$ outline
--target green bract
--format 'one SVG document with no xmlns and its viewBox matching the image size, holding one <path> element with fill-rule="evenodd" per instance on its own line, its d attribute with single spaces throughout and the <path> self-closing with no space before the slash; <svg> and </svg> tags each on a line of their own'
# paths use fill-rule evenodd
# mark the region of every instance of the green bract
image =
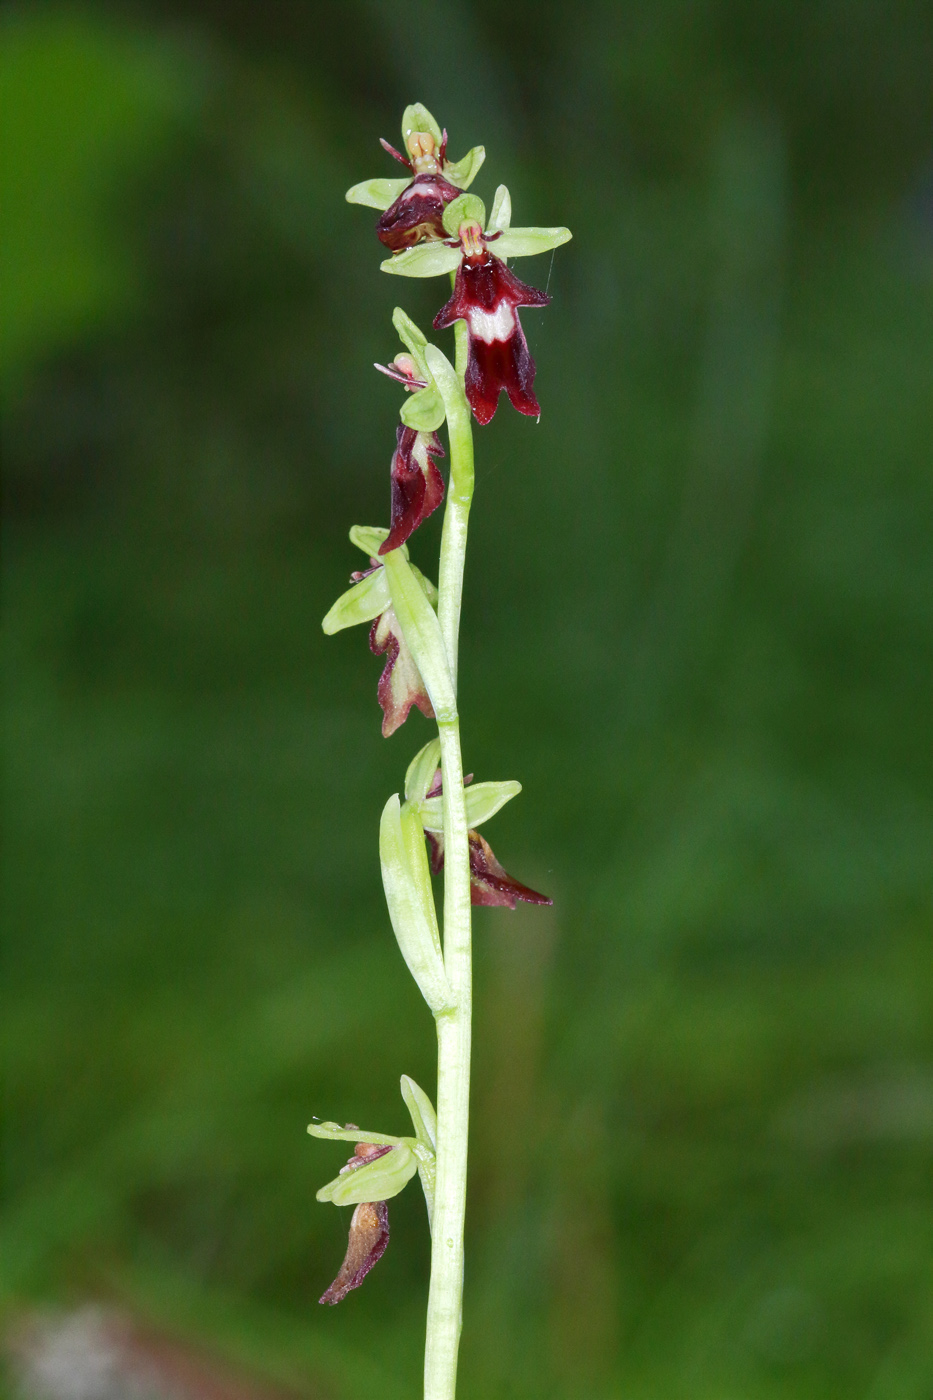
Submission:
<svg viewBox="0 0 933 1400">
<path fill-rule="evenodd" d="M 392 606 L 418 671 L 424 683 L 439 722 L 449 722 L 457 718 L 456 699 L 439 622 L 420 579 L 399 548 L 383 556 L 384 569 L 388 580 Z"/>
<path fill-rule="evenodd" d="M 478 783 L 467 787 L 465 793 L 467 820 L 469 828 L 475 828 L 495 815 L 504 805 L 521 791 L 521 783 L 512 781 Z M 443 832 L 443 797 L 432 797 L 413 804 L 425 829 L 436 832 Z"/>
<path fill-rule="evenodd" d="M 477 195 L 463 194 L 446 206 L 443 215 L 443 226 L 451 237 L 457 237 L 461 225 L 465 222 L 475 222 L 485 229 L 486 213 L 484 203 Z"/>
<path fill-rule="evenodd" d="M 401 1075 L 401 1092 L 409 1111 L 418 1141 L 423 1145 L 433 1151 L 436 1147 L 437 1131 L 437 1115 L 429 1097 L 412 1078 L 406 1075 Z"/>
<path fill-rule="evenodd" d="M 455 1000 L 445 973 L 422 826 L 409 804 L 402 808 L 397 793 L 386 802 L 380 825 L 380 855 L 384 888 L 391 922 L 403 957 L 432 1012 L 437 1015 L 454 1007 Z"/>
<path fill-rule="evenodd" d="M 316 1193 L 316 1199 L 321 1202 L 331 1202 L 337 1206 L 356 1205 L 366 1202 L 385 1201 L 399 1194 L 417 1170 L 418 1162 L 408 1142 L 403 1142 L 384 1155 L 359 1167 L 343 1172 Z"/>
</svg>

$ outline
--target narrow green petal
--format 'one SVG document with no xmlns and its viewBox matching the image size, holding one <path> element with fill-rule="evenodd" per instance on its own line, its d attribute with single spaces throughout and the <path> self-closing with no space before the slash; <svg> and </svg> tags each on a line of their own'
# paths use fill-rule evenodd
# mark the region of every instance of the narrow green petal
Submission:
<svg viewBox="0 0 933 1400">
<path fill-rule="evenodd" d="M 345 197 L 347 202 L 374 208 L 383 211 L 389 208 L 403 191 L 411 182 L 411 177 L 398 179 L 376 178 L 357 183 L 347 191 Z"/>
<path fill-rule="evenodd" d="M 473 148 L 460 160 L 456 162 L 445 162 L 443 173 L 445 178 L 455 185 L 464 190 L 468 188 L 475 178 L 483 164 L 485 157 L 485 150 L 483 146 L 478 146 Z"/>
<path fill-rule="evenodd" d="M 322 621 L 322 629 L 328 636 L 348 627 L 370 622 L 386 610 L 389 605 L 389 589 L 383 568 L 355 584 L 337 600 Z"/>
<path fill-rule="evenodd" d="M 468 221 L 478 222 L 481 228 L 485 228 L 486 218 L 485 204 L 478 196 L 471 194 L 462 194 L 445 207 L 443 218 L 443 226 L 451 237 L 456 237 L 461 224 Z M 460 255 L 458 250 L 457 260 L 459 263 Z"/>
<path fill-rule="evenodd" d="M 424 278 L 445 274 L 455 271 L 460 262 L 461 256 L 459 248 L 451 248 L 438 239 L 421 243 L 392 256 L 380 264 L 381 270 L 397 275 Z"/>
<path fill-rule="evenodd" d="M 430 132 L 434 137 L 437 146 L 440 147 L 442 140 L 442 132 L 436 120 L 431 113 L 423 104 L 415 103 L 406 107 L 402 117 L 401 128 L 404 154 L 408 155 L 408 138 L 412 132 L 417 131 Z"/>
<path fill-rule="evenodd" d="M 492 244 L 492 250 L 498 256 L 504 258 L 528 256 L 542 253 L 560 246 L 570 240 L 572 236 L 571 231 L 563 226 L 553 228 L 524 228 L 510 229 Z"/>
<path fill-rule="evenodd" d="M 509 229 L 510 225 L 512 208 L 509 190 L 505 185 L 500 185 L 496 190 L 487 231 L 499 231 L 503 232 Z"/>
</svg>

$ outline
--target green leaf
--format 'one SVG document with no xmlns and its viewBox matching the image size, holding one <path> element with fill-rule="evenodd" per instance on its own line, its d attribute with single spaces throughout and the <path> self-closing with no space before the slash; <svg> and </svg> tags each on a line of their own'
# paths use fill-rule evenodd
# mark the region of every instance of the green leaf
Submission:
<svg viewBox="0 0 933 1400">
<path fill-rule="evenodd" d="M 382 558 L 388 580 L 392 606 L 408 647 L 427 690 L 438 722 L 451 722 L 457 717 L 456 698 L 443 639 L 437 617 L 418 577 L 400 550 L 392 550 Z"/>
<path fill-rule="evenodd" d="M 388 209 L 411 182 L 411 177 L 394 179 L 376 178 L 357 183 L 346 192 L 345 198 L 347 202 L 377 209 L 381 211 Z"/>
<path fill-rule="evenodd" d="M 467 189 L 473 181 L 481 168 L 485 159 L 485 150 L 483 146 L 475 146 L 458 162 L 445 162 L 443 173 L 444 177 L 452 183 L 462 189 Z"/>
<path fill-rule="evenodd" d="M 424 334 L 405 312 L 402 308 L 396 307 L 393 312 L 392 319 L 393 326 L 403 343 L 409 351 L 423 373 L 422 377 L 429 378 L 424 353 L 428 342 Z"/>
<path fill-rule="evenodd" d="M 504 231 L 509 229 L 511 217 L 511 200 L 508 188 L 503 184 L 497 188 L 494 199 L 487 231 Z"/>
<path fill-rule="evenodd" d="M 428 1095 L 413 1079 L 406 1075 L 401 1075 L 401 1092 L 410 1114 L 417 1139 L 426 1147 L 436 1151 L 437 1131 L 437 1119 L 435 1110 Z"/>
<path fill-rule="evenodd" d="M 410 802 L 421 802 L 433 784 L 434 776 L 440 764 L 440 740 L 436 738 L 424 745 L 408 766 L 405 781 L 405 797 Z"/>
<path fill-rule="evenodd" d="M 570 240 L 572 236 L 570 230 L 564 227 L 554 228 L 526 228 L 508 229 L 493 245 L 493 250 L 497 256 L 504 258 L 528 256 L 542 253 L 560 246 Z"/>
<path fill-rule="evenodd" d="M 436 347 L 430 344 L 426 348 L 425 354 L 431 374 L 443 398 L 450 441 L 451 454 L 449 500 L 458 498 L 468 504 L 472 496 L 474 474 L 471 411 L 465 395 L 463 383 L 445 355 Z"/>
<path fill-rule="evenodd" d="M 407 804 L 402 808 L 396 793 L 386 803 L 380 823 L 380 854 L 383 882 L 390 919 L 403 957 L 429 1007 L 435 1015 L 453 1008 L 455 1000 L 445 973 L 423 832 L 416 813 Z"/>
<path fill-rule="evenodd" d="M 418 1162 L 411 1147 L 405 1142 L 383 1156 L 339 1175 L 316 1193 L 316 1199 L 321 1202 L 331 1202 L 338 1206 L 355 1205 L 365 1202 L 387 1200 L 399 1194 L 417 1170 Z"/>
<path fill-rule="evenodd" d="M 417 391 L 405 400 L 400 410 L 400 420 L 407 426 L 426 433 L 434 432 L 443 424 L 446 415 L 442 397 L 435 384 L 431 382 L 423 389 Z"/>
<path fill-rule="evenodd" d="M 428 109 L 422 103 L 415 103 L 406 107 L 402 117 L 401 128 L 404 154 L 409 155 L 408 139 L 413 131 L 431 132 L 439 149 L 442 141 L 442 132 L 436 120 Z"/>
<path fill-rule="evenodd" d="M 402 1137 L 372 1132 L 353 1127 L 348 1128 L 329 1121 L 309 1124 L 306 1132 L 315 1137 L 321 1139 L 357 1143 L 362 1142 L 378 1145 L 396 1146 L 410 1140 Z"/>
<path fill-rule="evenodd" d="M 390 257 L 380 264 L 381 270 L 397 275 L 424 278 L 450 273 L 456 269 L 460 262 L 461 256 L 459 248 L 449 247 L 441 241 L 433 240 L 423 242 Z"/>
<path fill-rule="evenodd" d="M 409 565 L 412 574 L 420 585 L 426 597 L 432 608 L 436 610 L 439 598 L 437 587 L 413 564 Z"/>
<path fill-rule="evenodd" d="M 445 229 L 451 237 L 456 237 L 461 224 L 468 221 L 476 221 L 481 228 L 485 228 L 486 213 L 484 203 L 478 196 L 471 194 L 463 194 L 446 206 L 443 217 L 443 224 Z"/>
<path fill-rule="evenodd" d="M 322 621 L 322 628 L 326 635 L 332 635 L 348 627 L 369 622 L 384 612 L 390 603 L 388 584 L 383 569 L 379 569 L 355 584 L 336 601 Z"/>
<path fill-rule="evenodd" d="M 475 828 L 495 815 L 504 805 L 521 791 L 521 784 L 515 781 L 481 783 L 469 786 L 465 790 L 467 823 L 470 828 Z M 425 830 L 443 832 L 443 797 L 435 797 L 417 802 L 416 809 Z"/>
</svg>

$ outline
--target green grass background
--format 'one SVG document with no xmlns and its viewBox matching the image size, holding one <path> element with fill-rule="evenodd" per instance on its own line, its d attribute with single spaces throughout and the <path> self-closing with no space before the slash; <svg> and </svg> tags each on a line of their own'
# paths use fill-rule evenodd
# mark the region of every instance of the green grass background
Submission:
<svg viewBox="0 0 933 1400">
<path fill-rule="evenodd" d="M 933 431 L 933 25 L 921 3 L 587 3 L 574 7 L 353 0 L 342 6 L 165 1 L 130 7 L 8 6 L 0 27 L 5 702 L 3 1310 L 109 1298 L 311 1395 L 417 1395 L 429 1250 L 416 1190 L 392 1203 L 392 1246 L 363 1289 L 334 1311 L 315 1303 L 342 1258 L 348 1214 L 313 1202 L 343 1157 L 303 1133 L 312 1114 L 403 1132 L 402 1071 L 433 1089 L 432 1027 L 394 947 L 378 884 L 377 815 L 431 729 L 418 714 L 387 743 L 379 737 L 375 660 L 358 631 L 325 640 L 318 623 L 357 563 L 346 529 L 386 521 L 397 392 L 368 368 L 395 353 L 389 317 L 397 300 L 427 329 L 441 286 L 382 277 L 370 212 L 344 205 L 344 188 L 390 167 L 375 138 L 395 138 L 403 104 L 423 99 L 449 129 L 452 155 L 486 144 L 481 196 L 508 182 L 518 224 L 570 224 L 575 241 L 518 273 L 554 295 L 549 310 L 525 315 L 543 410 L 540 426 L 503 408 L 479 438 L 460 681 L 465 763 L 480 778 L 520 778 L 525 790 L 487 833 L 508 870 L 554 895 L 554 910 L 478 911 L 476 1049 L 462 1396 L 725 1400 L 925 1400 L 933 1393 L 933 975 L 930 946 Z M 417 536 L 412 557 L 436 573 L 435 519 Z"/>
</svg>

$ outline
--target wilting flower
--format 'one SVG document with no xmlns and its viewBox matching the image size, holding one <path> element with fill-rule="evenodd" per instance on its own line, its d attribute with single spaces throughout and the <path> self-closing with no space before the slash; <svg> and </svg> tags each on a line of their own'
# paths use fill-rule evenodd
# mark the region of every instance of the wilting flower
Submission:
<svg viewBox="0 0 933 1400">
<path fill-rule="evenodd" d="M 431 113 L 419 103 L 406 108 L 402 122 L 402 133 L 405 155 L 383 140 L 379 144 L 410 171 L 410 178 L 398 180 L 377 179 L 360 183 L 347 192 L 346 200 L 384 210 L 376 226 L 379 240 L 393 252 L 406 249 L 425 239 L 444 239 L 445 231 L 442 220 L 444 209 L 468 187 L 483 163 L 485 153 L 482 147 L 473 148 L 460 162 L 447 161 L 447 132 L 441 131 Z"/>
<path fill-rule="evenodd" d="M 397 430 L 397 447 L 391 463 L 391 502 L 390 533 L 378 552 L 381 556 L 401 546 L 413 532 L 442 502 L 445 484 L 433 458 L 446 455 L 436 433 L 426 434 L 400 424 Z"/>
<path fill-rule="evenodd" d="M 540 905 L 551 905 L 553 901 L 548 897 L 533 890 L 511 877 L 497 860 L 487 841 L 474 829 L 468 829 L 471 904 L 479 906 L 515 908 L 519 901 Z M 441 800 L 443 789 L 442 774 L 439 768 L 435 773 L 432 785 L 417 805 L 428 844 L 432 872 L 439 875 L 444 865 L 444 847 Z M 472 773 L 465 778 L 468 820 L 484 821 L 520 790 L 520 785 L 513 783 L 483 783 L 471 788 Z"/>
<path fill-rule="evenodd" d="M 423 680 L 410 652 L 392 606 L 384 568 L 378 552 L 388 536 L 389 531 L 358 527 L 351 529 L 351 540 L 370 555 L 370 569 L 351 574 L 352 587 L 339 598 L 323 620 L 322 628 L 329 635 L 358 623 L 371 622 L 369 643 L 372 653 L 386 656 L 386 663 L 377 687 L 377 697 L 383 712 L 382 734 L 387 738 L 404 723 L 414 704 L 429 718 L 434 718 L 434 711 Z M 412 564 L 411 569 L 431 604 L 436 604 L 437 590 Z"/>
<path fill-rule="evenodd" d="M 464 390 L 479 423 L 487 424 L 496 411 L 500 392 L 505 389 L 513 406 L 526 415 L 539 416 L 540 408 L 533 389 L 535 369 L 519 319 L 520 306 L 547 306 L 550 297 L 520 281 L 506 265 L 509 257 L 532 255 L 558 247 L 572 236 L 566 228 L 510 228 L 511 204 L 507 187 L 499 186 L 488 225 L 483 202 L 473 195 L 461 195 L 443 210 L 443 226 L 450 237 L 442 243 L 423 244 L 406 250 L 383 262 L 383 270 L 401 275 L 430 276 L 445 272 L 457 272 L 453 295 L 435 317 L 434 326 L 440 330 L 462 319 L 467 325 L 469 351 Z"/>
<path fill-rule="evenodd" d="M 389 1240 L 389 1229 L 387 1203 L 383 1201 L 357 1203 L 351 1218 L 347 1253 L 335 1279 L 319 1300 L 320 1304 L 334 1305 L 342 1301 L 350 1291 L 358 1287 L 385 1251 Z M 356 1143 L 353 1156 L 341 1170 L 341 1176 L 393 1151 L 392 1146 L 381 1146 L 365 1143 Z"/>
</svg>

